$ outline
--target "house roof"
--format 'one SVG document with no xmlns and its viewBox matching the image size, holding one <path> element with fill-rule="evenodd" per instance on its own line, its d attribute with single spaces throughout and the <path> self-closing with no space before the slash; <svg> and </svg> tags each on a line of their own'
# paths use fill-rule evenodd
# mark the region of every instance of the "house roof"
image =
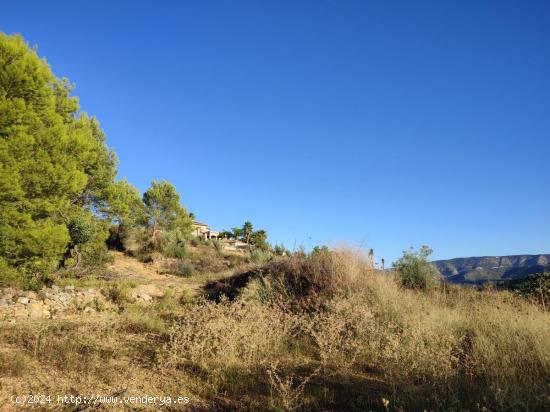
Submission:
<svg viewBox="0 0 550 412">
<path fill-rule="evenodd" d="M 197 221 L 193 221 L 193 225 L 200 226 L 207 226 L 205 227 L 209 226 L 205 223 L 204 223 Z"/>
</svg>

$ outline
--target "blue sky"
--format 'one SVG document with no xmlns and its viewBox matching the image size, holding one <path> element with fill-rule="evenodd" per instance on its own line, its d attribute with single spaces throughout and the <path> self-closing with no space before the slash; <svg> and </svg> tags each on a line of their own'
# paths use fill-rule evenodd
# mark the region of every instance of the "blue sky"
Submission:
<svg viewBox="0 0 550 412">
<path fill-rule="evenodd" d="M 98 118 L 120 160 L 119 174 L 144 191 L 152 179 L 167 179 L 176 185 L 186 206 L 200 219 L 219 229 L 240 225 L 246 219 L 269 232 L 271 242 L 284 242 L 287 247 L 344 244 L 375 249 L 376 256 L 392 261 L 407 247 L 428 244 L 435 250 L 434 258 L 550 252 L 550 3 L 546 1 L 240 1 L 179 2 L 159 1 L 30 2 L 5 2 L 0 13 L 0 31 L 22 34 L 50 63 L 56 75 L 72 79 L 83 110 Z"/>
</svg>

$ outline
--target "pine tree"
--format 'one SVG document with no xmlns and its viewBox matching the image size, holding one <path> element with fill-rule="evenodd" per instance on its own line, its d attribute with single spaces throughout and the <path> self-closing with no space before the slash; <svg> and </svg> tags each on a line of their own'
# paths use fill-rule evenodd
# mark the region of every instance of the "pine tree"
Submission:
<svg viewBox="0 0 550 412">
<path fill-rule="evenodd" d="M 11 266 L 32 275 L 44 273 L 56 267 L 71 244 L 75 244 L 75 227 L 85 227 L 74 222 L 77 217 L 99 225 L 95 211 L 107 204 L 107 195 L 116 173 L 116 158 L 105 142 L 105 137 L 96 120 L 81 112 L 77 98 L 70 95 L 73 88 L 68 80 L 56 78 L 45 60 L 40 58 L 19 35 L 10 36 L 0 32 L 0 257 Z"/>
</svg>

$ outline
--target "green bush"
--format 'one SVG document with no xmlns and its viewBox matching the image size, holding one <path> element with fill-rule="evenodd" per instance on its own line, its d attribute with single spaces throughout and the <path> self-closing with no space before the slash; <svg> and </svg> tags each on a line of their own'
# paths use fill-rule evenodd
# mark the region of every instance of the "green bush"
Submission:
<svg viewBox="0 0 550 412">
<path fill-rule="evenodd" d="M 0 287 L 5 287 L 12 286 L 21 285 L 25 278 L 18 272 L 9 265 L 4 259 L 0 257 Z"/>
<path fill-rule="evenodd" d="M 112 302 L 117 305 L 121 306 L 127 303 L 130 303 L 134 301 L 132 296 L 131 291 L 135 285 L 131 283 L 119 282 L 110 285 L 102 290 L 103 295 Z"/>
<path fill-rule="evenodd" d="M 193 237 L 191 240 L 191 244 L 193 247 L 197 247 L 206 243 L 206 241 L 204 238 L 200 237 Z"/>
<path fill-rule="evenodd" d="M 440 280 L 440 275 L 436 267 L 428 261 L 428 257 L 434 252 L 429 247 L 424 245 L 417 251 L 411 250 L 403 252 L 403 256 L 397 261 L 393 265 L 398 278 L 402 286 L 412 289 L 427 289 L 438 284 Z"/>
<path fill-rule="evenodd" d="M 193 264 L 188 262 L 184 262 L 179 265 L 179 266 L 176 273 L 175 274 L 179 276 L 188 277 L 192 276 L 195 272 L 195 268 Z"/>
<path fill-rule="evenodd" d="M 253 249 L 250 253 L 250 261 L 256 264 L 262 264 L 268 261 L 271 257 L 271 253 L 268 252 L 261 249 Z"/>
<path fill-rule="evenodd" d="M 80 271 L 86 272 L 89 269 L 93 270 L 104 265 L 112 259 L 108 253 L 107 244 L 106 242 L 109 237 L 108 223 L 99 219 L 90 212 L 85 210 L 81 210 L 74 213 L 68 221 L 67 226 L 70 237 L 69 253 L 64 262 L 67 268 L 78 266 Z"/>
<path fill-rule="evenodd" d="M 216 239 L 212 239 L 211 243 L 216 252 L 221 255 L 223 253 L 224 247 L 223 243 L 220 241 Z"/>
<path fill-rule="evenodd" d="M 165 247 L 162 253 L 163 256 L 169 258 L 183 259 L 188 257 L 189 253 L 188 249 L 185 243 L 182 242 L 180 243 L 169 242 Z"/>
</svg>

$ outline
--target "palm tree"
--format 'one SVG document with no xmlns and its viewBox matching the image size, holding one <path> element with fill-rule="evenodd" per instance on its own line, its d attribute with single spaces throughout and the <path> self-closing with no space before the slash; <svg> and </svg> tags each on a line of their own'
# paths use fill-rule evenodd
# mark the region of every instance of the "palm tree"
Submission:
<svg viewBox="0 0 550 412">
<path fill-rule="evenodd" d="M 250 237 L 252 236 L 253 230 L 253 226 L 251 222 L 250 221 L 246 221 L 243 225 L 242 230 L 242 234 L 247 244 L 251 243 L 250 242 Z"/>
</svg>

